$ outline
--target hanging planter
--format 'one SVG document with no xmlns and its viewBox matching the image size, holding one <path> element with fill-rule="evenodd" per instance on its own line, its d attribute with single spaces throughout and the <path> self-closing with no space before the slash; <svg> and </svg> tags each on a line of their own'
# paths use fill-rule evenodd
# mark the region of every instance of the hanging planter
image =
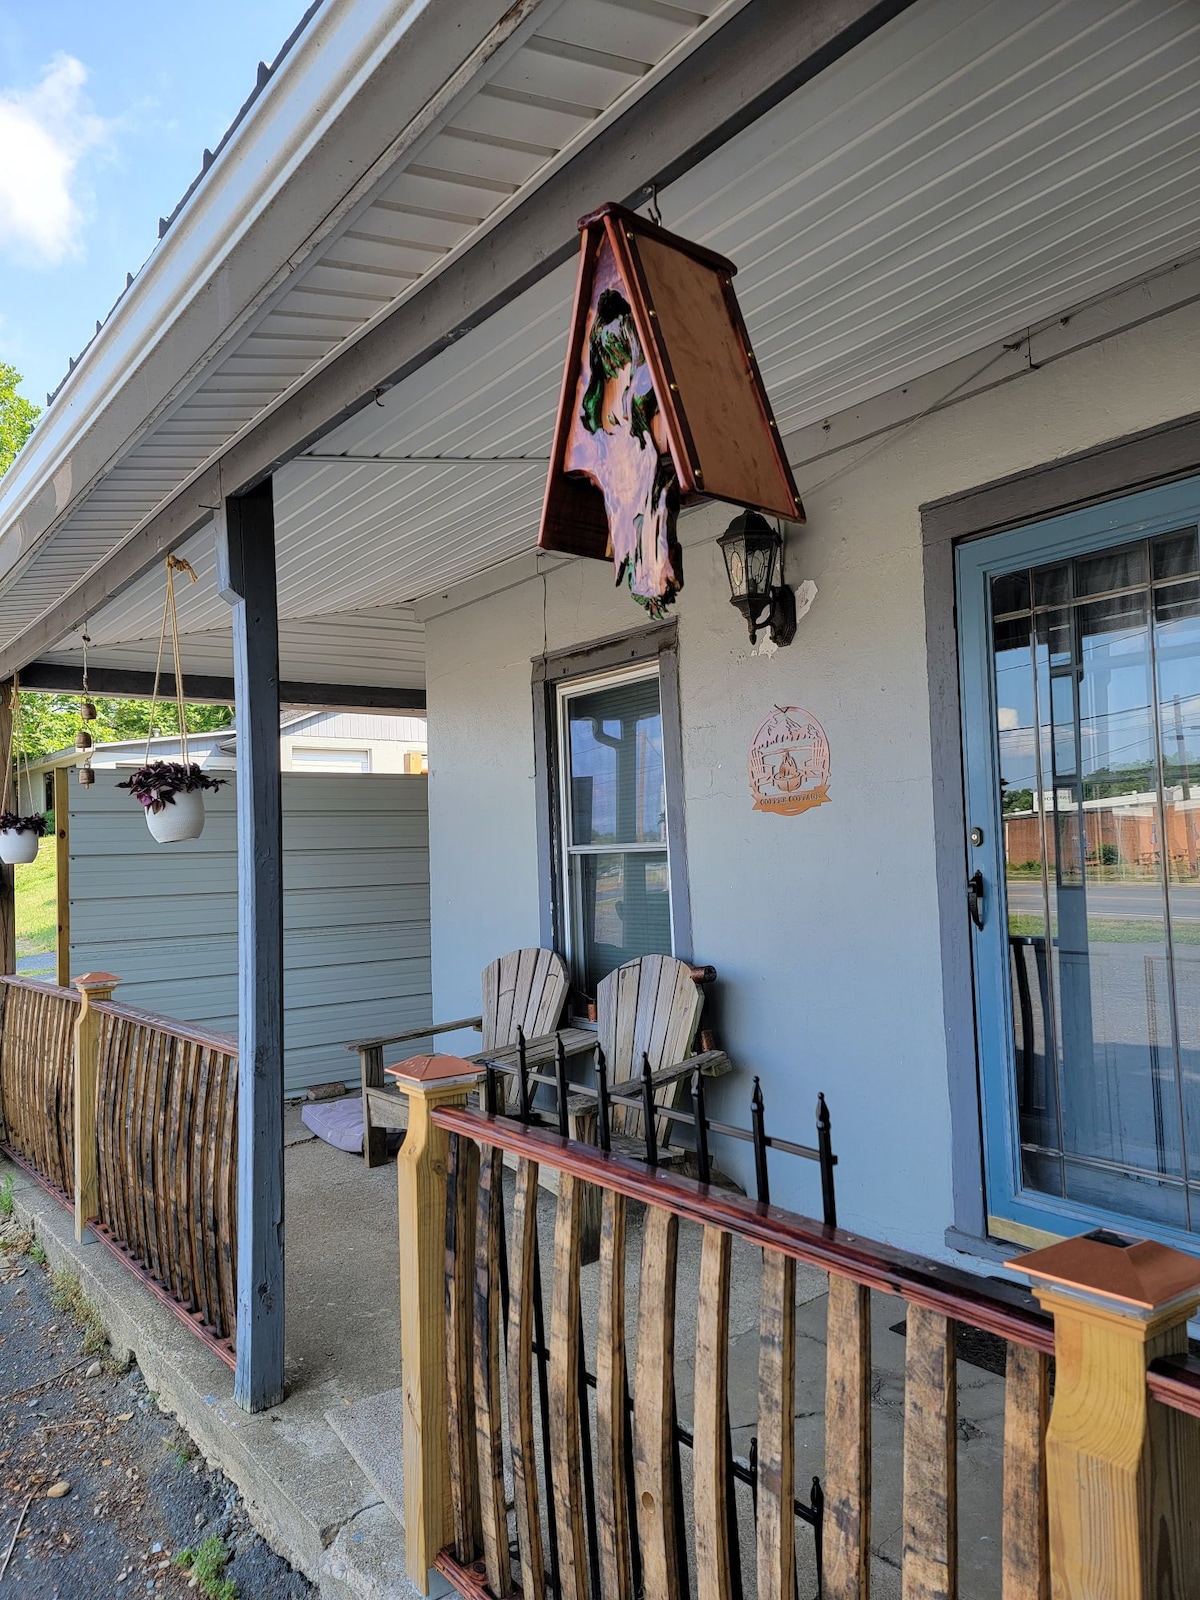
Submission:
<svg viewBox="0 0 1200 1600">
<path fill-rule="evenodd" d="M 199 838 L 204 826 L 203 790 L 218 788 L 222 781 L 206 775 L 197 764 L 158 760 L 145 764 L 117 786 L 129 790 L 144 808 L 149 831 L 158 842 L 167 844 Z"/>
<path fill-rule="evenodd" d="M 209 777 L 189 758 L 186 712 L 174 588 L 175 573 L 186 571 L 194 584 L 197 575 L 186 560 L 170 555 L 166 557 L 167 585 L 154 682 L 144 765 L 117 786 L 129 790 L 144 808 L 150 834 L 160 843 L 184 842 L 200 837 L 204 826 L 203 790 L 217 790 L 224 780 Z M 168 630 L 171 638 L 180 738 L 180 761 L 150 760 L 164 648 Z"/>
<path fill-rule="evenodd" d="M 41 838 L 48 832 L 48 821 L 44 814 L 38 813 L 22 816 L 6 809 L 0 816 L 0 861 L 11 865 L 32 863 L 37 857 Z"/>
<path fill-rule="evenodd" d="M 37 857 L 40 841 L 49 830 L 48 818 L 41 811 L 22 816 L 12 805 L 19 806 L 21 794 L 21 770 L 24 766 L 26 793 L 32 793 L 23 738 L 19 687 L 15 677 L 11 693 L 11 737 L 5 765 L 5 779 L 0 804 L 0 862 L 11 865 L 32 863 Z"/>
</svg>

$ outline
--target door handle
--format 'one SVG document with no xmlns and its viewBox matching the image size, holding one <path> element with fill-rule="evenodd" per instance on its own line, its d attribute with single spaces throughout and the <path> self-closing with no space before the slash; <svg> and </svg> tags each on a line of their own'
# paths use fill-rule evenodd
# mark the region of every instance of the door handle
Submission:
<svg viewBox="0 0 1200 1600">
<path fill-rule="evenodd" d="M 985 887 L 982 871 L 977 869 L 967 881 L 967 900 L 969 915 L 976 928 L 981 930 L 984 925 L 984 909 Z"/>
</svg>

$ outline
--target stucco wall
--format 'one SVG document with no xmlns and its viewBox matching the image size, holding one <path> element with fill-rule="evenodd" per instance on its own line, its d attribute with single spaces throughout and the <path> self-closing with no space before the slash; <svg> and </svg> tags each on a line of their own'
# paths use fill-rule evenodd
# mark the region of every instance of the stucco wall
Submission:
<svg viewBox="0 0 1200 1600">
<path fill-rule="evenodd" d="M 842 1223 L 913 1249 L 942 1255 L 944 1229 L 953 1221 L 946 1043 L 935 875 L 930 723 L 919 505 L 1196 410 L 1200 404 L 1200 314 L 1188 307 L 799 471 L 809 526 L 788 540 L 788 580 L 814 579 L 821 593 L 792 646 L 770 658 L 753 657 L 714 543 L 732 512 L 713 504 L 683 518 L 686 586 L 677 605 L 693 955 L 719 969 L 719 1030 L 742 1075 L 721 1087 L 720 1110 L 745 1122 L 751 1073 L 762 1073 L 771 1129 L 807 1141 L 816 1090 L 826 1090 L 833 1114 Z M 575 561 L 518 586 L 427 619 L 433 989 L 436 1016 L 464 1015 L 477 1006 L 479 970 L 500 951 L 539 942 L 531 657 L 639 626 L 640 612 L 603 563 Z M 774 704 L 803 706 L 823 723 L 831 745 L 830 803 L 791 819 L 753 812 L 746 782 L 747 745 Z M 775 1197 L 811 1211 L 819 1204 L 814 1170 L 780 1158 L 772 1179 Z"/>
</svg>

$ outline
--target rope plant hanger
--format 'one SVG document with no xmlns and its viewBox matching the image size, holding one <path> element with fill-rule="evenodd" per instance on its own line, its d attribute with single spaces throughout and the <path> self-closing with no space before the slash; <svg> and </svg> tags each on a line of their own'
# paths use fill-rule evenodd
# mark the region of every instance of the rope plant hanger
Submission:
<svg viewBox="0 0 1200 1600">
<path fill-rule="evenodd" d="M 25 815 L 20 814 L 22 770 L 26 792 L 32 801 L 32 785 L 22 722 L 21 704 L 18 680 L 15 675 L 9 693 L 10 727 L 8 745 L 5 755 L 5 769 L 3 791 L 0 795 L 0 860 L 7 864 L 27 864 L 36 859 L 40 840 L 48 830 L 48 819 L 42 810 Z"/>
<path fill-rule="evenodd" d="M 198 838 L 204 827 L 203 789 L 217 789 L 222 781 L 206 775 L 189 757 L 186 705 L 175 590 L 175 575 L 186 572 L 194 585 L 198 576 L 186 559 L 170 554 L 165 559 L 166 587 L 143 766 L 117 787 L 129 789 L 144 808 L 149 831 L 158 842 L 171 843 Z M 169 633 L 171 646 L 180 741 L 180 760 L 151 759 L 161 685 L 163 657 Z"/>
<path fill-rule="evenodd" d="M 97 709 L 90 697 L 88 660 L 88 652 L 91 641 L 85 622 L 81 637 L 83 659 L 82 672 L 82 690 L 79 709 L 80 725 L 75 742 L 78 755 L 77 779 L 81 786 L 92 786 L 95 781 L 95 774 L 91 765 L 95 740 L 85 724 L 97 718 Z"/>
</svg>

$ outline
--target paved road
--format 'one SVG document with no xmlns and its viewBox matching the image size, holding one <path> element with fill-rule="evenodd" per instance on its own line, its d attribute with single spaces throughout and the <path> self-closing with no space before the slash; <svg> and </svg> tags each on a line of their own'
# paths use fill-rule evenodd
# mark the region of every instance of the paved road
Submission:
<svg viewBox="0 0 1200 1600">
<path fill-rule="evenodd" d="M 48 978 L 52 981 L 56 972 L 56 960 L 54 952 L 17 956 L 16 961 L 16 969 L 19 976 Z"/>
<path fill-rule="evenodd" d="M 1153 919 L 1162 917 L 1164 908 L 1161 888 L 1145 883 L 1118 884 L 1106 883 L 1089 885 L 1087 893 L 1087 911 L 1090 918 Z M 1009 912 L 1039 915 L 1043 910 L 1041 883 L 1032 879 L 1013 879 L 1008 882 Z M 1175 919 L 1200 920 L 1200 885 L 1177 885 L 1172 888 L 1172 911 Z"/>
</svg>

